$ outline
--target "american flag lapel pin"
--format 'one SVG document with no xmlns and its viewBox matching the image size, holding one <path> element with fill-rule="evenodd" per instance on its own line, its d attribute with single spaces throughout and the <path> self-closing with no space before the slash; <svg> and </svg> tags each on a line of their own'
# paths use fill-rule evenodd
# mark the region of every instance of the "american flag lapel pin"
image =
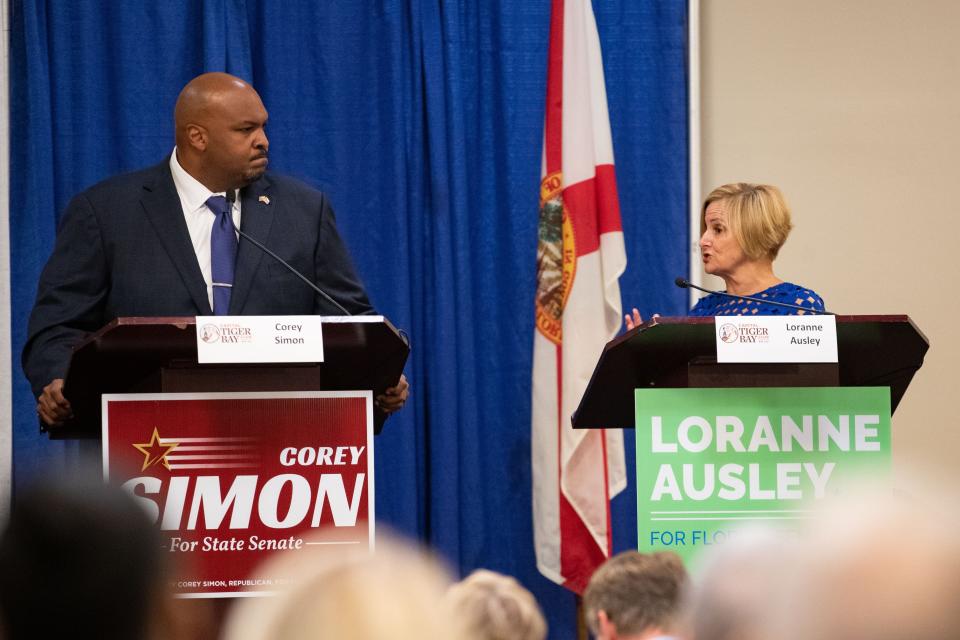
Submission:
<svg viewBox="0 0 960 640">
<path fill-rule="evenodd" d="M 258 199 L 259 202 L 264 204 L 269 206 L 270 202 L 270 201 L 269 197 L 265 195 L 261 195 Z"/>
</svg>

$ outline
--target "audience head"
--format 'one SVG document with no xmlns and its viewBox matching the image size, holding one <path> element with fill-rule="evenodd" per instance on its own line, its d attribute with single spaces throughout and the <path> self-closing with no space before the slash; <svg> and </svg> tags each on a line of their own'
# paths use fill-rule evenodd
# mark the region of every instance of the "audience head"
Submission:
<svg viewBox="0 0 960 640">
<path fill-rule="evenodd" d="M 451 587 L 446 596 L 446 603 L 462 630 L 473 640 L 545 640 L 547 631 L 546 621 L 533 595 L 513 578 L 487 570 L 477 570 L 465 579 Z"/>
<path fill-rule="evenodd" d="M 687 573 L 680 557 L 671 551 L 646 554 L 635 551 L 626 551 L 609 559 L 592 576 L 583 597 L 583 607 L 588 627 L 595 637 L 604 639 L 625 638 L 640 638 L 655 634 L 665 634 L 676 625 L 680 601 L 687 582 Z"/>
<path fill-rule="evenodd" d="M 685 605 L 687 624 L 696 640 L 764 640 L 768 614 L 777 601 L 776 593 L 786 572 L 790 572 L 793 544 L 793 540 L 778 532 L 762 528 L 741 530 L 725 543 L 713 547 L 703 558 Z"/>
<path fill-rule="evenodd" d="M 822 504 L 794 535 L 765 531 L 743 532 L 705 557 L 687 611 L 695 640 L 945 640 L 956 637 L 960 631 L 960 609 L 953 602 L 960 589 L 960 542 L 955 534 L 958 528 L 957 498 L 925 486 L 907 497 L 876 488 L 887 483 L 874 477 L 866 490 L 848 487 L 844 497 Z"/>
<path fill-rule="evenodd" d="M 223 637 L 229 640 L 395 640 L 461 640 L 454 619 L 443 609 L 442 599 L 450 583 L 449 575 L 434 559 L 416 549 L 378 535 L 376 551 L 349 550 L 332 557 L 330 553 L 294 552 L 273 559 L 275 568 L 264 572 L 291 576 L 291 583 L 272 598 L 252 598 L 241 601 L 228 622 Z"/>
<path fill-rule="evenodd" d="M 716 188 L 706 197 L 701 212 L 701 235 L 708 231 L 708 210 L 721 212 L 728 226 L 744 255 L 751 260 L 768 260 L 772 262 L 785 242 L 792 228 L 790 212 L 781 191 L 776 186 L 744 183 L 731 183 Z"/>
<path fill-rule="evenodd" d="M 816 522 L 784 590 L 782 601 L 768 636 L 792 640 L 947 640 L 960 636 L 960 609 L 955 602 L 960 589 L 960 543 L 957 539 L 957 496 L 938 496 L 937 490 L 925 490 L 914 494 L 930 501 L 925 504 L 915 497 L 864 495 L 837 504 Z"/>
<path fill-rule="evenodd" d="M 26 638 L 93 637 L 105 640 L 133 640 L 147 637 L 165 591 L 165 578 L 160 535 L 139 506 L 121 489 L 93 481 L 75 480 L 70 483 L 38 485 L 17 495 L 5 530 L 0 541 L 0 616 L 3 626 L 0 636 L 8 640 Z"/>
</svg>

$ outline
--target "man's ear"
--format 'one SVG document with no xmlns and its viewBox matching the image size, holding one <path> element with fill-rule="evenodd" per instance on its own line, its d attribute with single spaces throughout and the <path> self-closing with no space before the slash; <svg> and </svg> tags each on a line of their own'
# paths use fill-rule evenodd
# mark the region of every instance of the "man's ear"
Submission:
<svg viewBox="0 0 960 640">
<path fill-rule="evenodd" d="M 187 139 L 191 147 L 199 151 L 203 151 L 206 149 L 208 142 L 208 133 L 205 127 L 195 124 L 188 124 L 186 127 Z"/>
<path fill-rule="evenodd" d="M 598 629 L 600 634 L 598 640 L 617 640 L 618 636 L 616 626 L 609 618 L 604 609 L 597 612 L 598 622 Z"/>
</svg>

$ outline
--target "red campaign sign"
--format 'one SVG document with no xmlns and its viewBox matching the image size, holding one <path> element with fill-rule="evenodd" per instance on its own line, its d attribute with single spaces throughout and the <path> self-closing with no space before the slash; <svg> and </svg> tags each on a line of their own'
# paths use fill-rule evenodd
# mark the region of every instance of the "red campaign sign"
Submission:
<svg viewBox="0 0 960 640">
<path fill-rule="evenodd" d="M 371 392 L 269 392 L 251 393 L 132 394 L 103 396 L 103 463 L 105 476 L 130 491 L 159 525 L 166 538 L 166 548 L 186 570 L 173 587 L 182 597 L 218 597 L 267 593 L 289 581 L 289 576 L 254 576 L 254 571 L 269 554 L 281 550 L 304 551 L 327 547 L 333 554 L 344 545 L 372 546 L 374 532 L 372 422 Z"/>
</svg>

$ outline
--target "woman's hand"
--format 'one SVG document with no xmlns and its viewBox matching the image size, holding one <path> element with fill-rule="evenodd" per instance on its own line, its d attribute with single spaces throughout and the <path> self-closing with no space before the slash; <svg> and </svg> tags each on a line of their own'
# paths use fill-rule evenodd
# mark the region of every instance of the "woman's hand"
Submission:
<svg viewBox="0 0 960 640">
<path fill-rule="evenodd" d="M 624 318 L 626 327 L 627 330 L 631 330 L 640 325 L 643 321 L 641 316 L 637 308 L 633 308 L 631 314 L 625 314 Z"/>
<path fill-rule="evenodd" d="M 624 317 L 626 328 L 629 331 L 643 324 L 643 320 L 637 308 L 633 308 L 631 314 L 626 314 Z M 654 314 L 652 317 L 653 321 L 660 317 L 660 314 Z"/>
</svg>

